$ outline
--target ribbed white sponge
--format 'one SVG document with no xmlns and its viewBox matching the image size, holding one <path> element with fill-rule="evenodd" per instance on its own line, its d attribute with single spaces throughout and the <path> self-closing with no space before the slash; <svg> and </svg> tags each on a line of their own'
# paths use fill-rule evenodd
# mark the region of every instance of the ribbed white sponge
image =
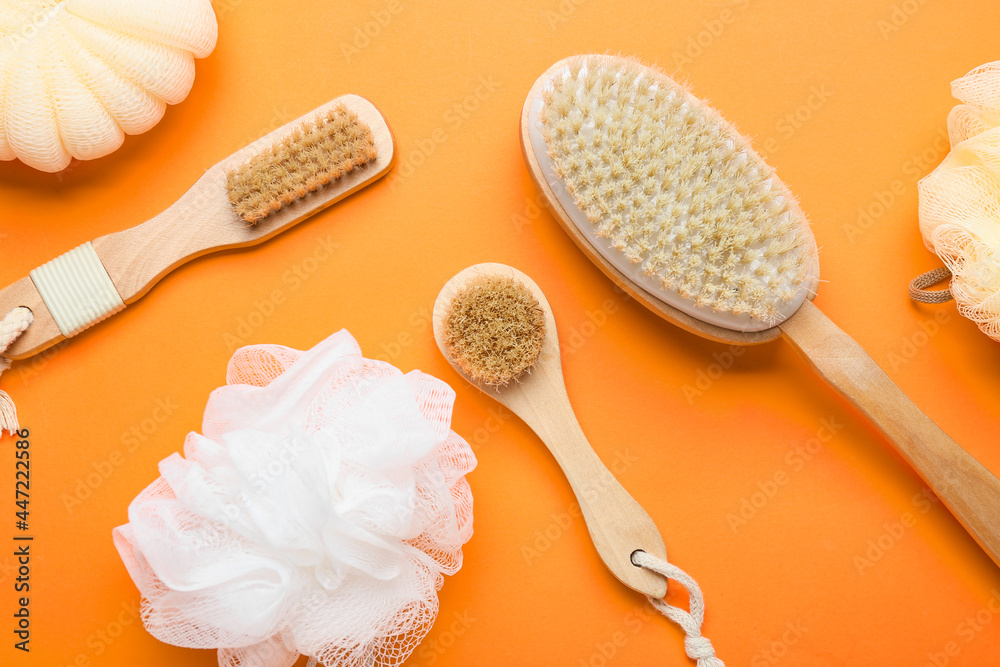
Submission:
<svg viewBox="0 0 1000 667">
<path fill-rule="evenodd" d="M 161 118 L 167 104 L 176 104 L 186 97 L 194 81 L 194 58 L 209 56 L 217 41 L 217 22 L 210 0 L 5 0 L 0 10 L 0 160 L 18 159 L 39 170 L 52 172 L 64 169 L 73 157 L 84 160 L 102 157 L 119 148 L 126 134 L 139 134 L 152 128 Z"/>
</svg>

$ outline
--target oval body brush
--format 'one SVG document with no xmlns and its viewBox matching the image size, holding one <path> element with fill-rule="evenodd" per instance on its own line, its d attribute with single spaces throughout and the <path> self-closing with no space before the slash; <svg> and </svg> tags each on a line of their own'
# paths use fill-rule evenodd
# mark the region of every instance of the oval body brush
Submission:
<svg viewBox="0 0 1000 667">
<path fill-rule="evenodd" d="M 162 213 L 133 228 L 103 236 L 74 249 L 31 272 L 28 276 L 0 291 L 0 317 L 17 307 L 30 308 L 35 320 L 2 354 L 13 359 L 27 358 L 103 320 L 143 296 L 160 278 L 185 262 L 214 251 L 253 245 L 264 241 L 383 176 L 394 163 L 394 145 L 391 131 L 379 111 L 367 99 L 346 94 L 275 130 L 208 169 L 182 197 Z"/>
<path fill-rule="evenodd" d="M 653 312 L 697 335 L 732 344 L 756 344 L 782 337 L 791 344 L 819 374 L 870 419 L 896 447 L 996 563 L 1000 564 L 1000 481 L 960 447 L 906 397 L 867 353 L 811 304 L 818 278 L 815 240 L 792 194 L 744 138 L 713 109 L 661 72 L 630 59 L 611 56 L 580 56 L 559 61 L 536 81 L 523 106 L 520 129 L 522 149 L 531 176 L 563 228 L 591 260 L 616 283 Z"/>
</svg>

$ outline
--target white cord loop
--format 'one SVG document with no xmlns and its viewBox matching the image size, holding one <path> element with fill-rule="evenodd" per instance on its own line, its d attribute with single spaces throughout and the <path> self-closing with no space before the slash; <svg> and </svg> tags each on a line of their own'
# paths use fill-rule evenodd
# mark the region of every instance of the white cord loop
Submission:
<svg viewBox="0 0 1000 667">
<path fill-rule="evenodd" d="M 650 570 L 681 584 L 688 590 L 690 601 L 690 612 L 669 604 L 664 600 L 647 596 L 648 600 L 656 609 L 682 628 L 685 633 L 685 650 L 689 658 L 696 661 L 698 667 L 725 667 L 723 661 L 716 656 L 714 648 L 709 640 L 700 634 L 705 612 L 703 593 L 693 578 L 673 564 L 640 550 L 633 553 L 631 559 L 634 565 Z"/>
<path fill-rule="evenodd" d="M 9 311 L 0 322 L 0 355 L 30 326 L 33 321 L 33 315 L 30 309 L 23 307 L 18 307 Z M 0 435 L 5 429 L 12 435 L 19 429 L 15 405 L 9 395 L 0 389 Z M 10 367 L 10 360 L 0 356 L 0 375 Z"/>
</svg>

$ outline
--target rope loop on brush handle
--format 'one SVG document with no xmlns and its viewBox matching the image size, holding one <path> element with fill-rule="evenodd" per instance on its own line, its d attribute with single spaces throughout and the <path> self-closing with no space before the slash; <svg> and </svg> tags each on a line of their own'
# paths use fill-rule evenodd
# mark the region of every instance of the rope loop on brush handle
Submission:
<svg viewBox="0 0 1000 667">
<path fill-rule="evenodd" d="M 87 242 L 71 250 L 30 272 L 31 280 L 63 336 L 69 338 L 124 308 L 124 302 L 91 243 Z M 30 309 L 22 306 L 11 309 L 0 321 L 0 375 L 10 367 L 11 361 L 1 356 L 33 322 L 33 315 Z M 13 434 L 19 429 L 16 408 L 9 395 L 0 389 L 0 435 L 5 430 Z"/>
<path fill-rule="evenodd" d="M 716 656 L 714 648 L 710 641 L 701 634 L 705 611 L 704 599 L 701 589 L 692 577 L 675 565 L 641 550 L 637 550 L 631 555 L 632 564 L 650 570 L 679 583 L 687 589 L 689 594 L 689 612 L 671 605 L 664 600 L 646 596 L 653 607 L 679 626 L 685 633 L 685 649 L 687 656 L 696 661 L 697 667 L 725 667 L 723 661 Z"/>
<path fill-rule="evenodd" d="M 925 289 L 952 277 L 952 273 L 947 267 L 941 267 L 925 273 L 913 279 L 909 285 L 909 295 L 911 299 L 918 302 L 935 304 L 948 302 L 953 299 L 953 295 L 949 287 L 939 290 L 931 290 Z"/>
<path fill-rule="evenodd" d="M 30 309 L 23 307 L 16 307 L 6 313 L 0 323 L 0 355 L 33 323 L 33 315 Z M 12 435 L 19 429 L 16 408 L 10 396 L 0 389 L 0 436 L 5 429 Z M 10 367 L 10 360 L 0 356 L 0 375 Z"/>
</svg>

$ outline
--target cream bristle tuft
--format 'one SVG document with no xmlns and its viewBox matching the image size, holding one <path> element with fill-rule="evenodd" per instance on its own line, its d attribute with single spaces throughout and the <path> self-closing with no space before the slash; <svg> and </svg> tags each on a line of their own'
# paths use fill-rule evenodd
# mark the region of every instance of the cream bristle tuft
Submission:
<svg viewBox="0 0 1000 667">
<path fill-rule="evenodd" d="M 579 58 L 551 78 L 543 94 L 539 122 L 550 160 L 574 201 L 593 226 L 595 235 L 603 238 L 641 274 L 647 275 L 699 308 L 749 317 L 771 326 L 789 315 L 781 310 L 815 275 L 815 247 L 805 218 L 788 189 L 742 136 L 715 111 L 665 75 L 634 61 L 609 57 Z"/>
<path fill-rule="evenodd" d="M 377 158 L 374 136 L 370 128 L 360 121 L 356 114 L 343 105 L 338 105 L 326 114 L 296 130 L 276 146 L 267 148 L 240 167 L 227 173 L 226 188 L 230 202 L 239 217 L 251 224 L 255 224 L 269 215 Z"/>
<path fill-rule="evenodd" d="M 537 299 L 525 285 L 514 278 L 490 275 L 479 275 L 455 294 L 449 306 L 444 325 L 444 335 L 449 357 L 474 380 L 490 386 L 503 386 L 518 378 L 535 364 L 541 352 L 546 330 L 544 313 Z"/>
</svg>

